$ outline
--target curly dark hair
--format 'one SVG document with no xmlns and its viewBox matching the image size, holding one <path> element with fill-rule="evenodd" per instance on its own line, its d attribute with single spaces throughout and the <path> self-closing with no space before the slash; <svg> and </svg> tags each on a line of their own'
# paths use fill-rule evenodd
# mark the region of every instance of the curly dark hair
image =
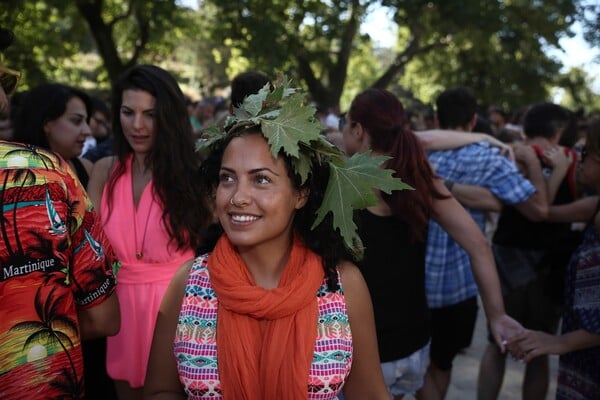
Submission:
<svg viewBox="0 0 600 400">
<path fill-rule="evenodd" d="M 200 160 L 195 151 L 195 143 L 185 103 L 185 98 L 173 76 L 163 69 L 153 65 L 137 65 L 124 72 L 114 85 L 112 93 L 113 129 L 115 152 L 120 161 L 107 182 L 108 192 L 112 194 L 117 178 L 125 172 L 125 160 L 133 151 L 126 139 L 119 118 L 122 101 L 122 95 L 125 90 L 143 90 L 155 97 L 155 143 L 145 162 L 152 170 L 152 177 L 155 193 L 164 206 L 162 217 L 170 237 L 177 243 L 179 249 L 189 246 L 195 250 L 204 246 L 204 234 L 212 219 L 212 212 L 199 184 L 200 180 Z M 113 206 L 109 199 L 109 207 Z"/>
<path fill-rule="evenodd" d="M 333 291 L 338 290 L 337 266 L 341 260 L 349 260 L 356 261 L 354 256 L 346 247 L 339 231 L 333 229 L 333 219 L 331 213 L 327 215 L 321 223 L 313 229 L 311 229 L 316 217 L 316 213 L 323 200 L 330 174 L 329 165 L 313 158 L 308 179 L 302 184 L 300 176 L 294 172 L 292 158 L 281 151 L 278 155 L 284 159 L 288 175 L 295 190 L 309 189 L 309 196 L 305 205 L 295 213 L 293 224 L 294 230 L 302 239 L 308 248 L 320 256 L 323 260 L 323 267 L 329 289 Z M 237 132 L 228 134 L 222 139 L 213 144 L 212 150 L 202 164 L 202 170 L 203 184 L 205 195 L 214 201 L 216 190 L 219 183 L 219 173 L 224 152 L 233 138 L 250 134 L 262 134 L 259 126 L 254 125 Z"/>
</svg>

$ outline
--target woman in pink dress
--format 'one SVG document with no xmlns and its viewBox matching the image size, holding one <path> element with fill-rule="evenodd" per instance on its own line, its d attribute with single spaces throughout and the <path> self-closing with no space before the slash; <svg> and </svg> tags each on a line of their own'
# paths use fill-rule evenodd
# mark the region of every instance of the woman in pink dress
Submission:
<svg viewBox="0 0 600 400">
<path fill-rule="evenodd" d="M 198 184 L 199 161 L 194 151 L 194 142 L 183 95 L 174 78 L 161 68 L 149 64 L 131 68 L 123 74 L 113 88 L 113 115 L 117 116 L 114 121 L 115 156 L 101 159 L 95 164 L 88 188 L 90 196 L 100 211 L 105 231 L 122 265 L 117 277 L 122 320 L 119 335 L 109 338 L 107 348 L 107 369 L 115 384 L 119 399 L 141 399 L 148 358 L 157 312 L 166 288 L 178 266 L 194 257 L 195 251 L 203 246 L 202 233 L 210 221 L 210 210 L 200 193 Z"/>
</svg>

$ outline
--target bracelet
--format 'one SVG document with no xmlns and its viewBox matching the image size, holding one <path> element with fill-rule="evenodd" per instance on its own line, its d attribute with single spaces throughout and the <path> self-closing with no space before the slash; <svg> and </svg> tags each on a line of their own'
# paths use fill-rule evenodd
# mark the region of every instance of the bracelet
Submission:
<svg viewBox="0 0 600 400">
<path fill-rule="evenodd" d="M 453 187 L 455 182 L 447 180 L 444 180 L 444 184 L 450 193 L 451 192 Z"/>
</svg>

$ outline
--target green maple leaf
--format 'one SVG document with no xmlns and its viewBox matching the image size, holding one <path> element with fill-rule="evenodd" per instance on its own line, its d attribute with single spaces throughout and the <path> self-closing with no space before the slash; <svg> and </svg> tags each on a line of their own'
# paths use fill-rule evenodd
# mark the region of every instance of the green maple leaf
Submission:
<svg viewBox="0 0 600 400">
<path fill-rule="evenodd" d="M 310 143 L 310 148 L 322 157 L 330 157 L 337 158 L 341 159 L 346 156 L 344 152 L 336 146 L 327 140 L 324 135 L 319 135 L 318 138 Z"/>
<path fill-rule="evenodd" d="M 294 172 L 300 176 L 301 180 L 301 184 L 305 183 L 310 173 L 312 164 L 310 156 L 306 154 L 300 153 L 299 158 L 291 158 L 292 165 Z"/>
<path fill-rule="evenodd" d="M 240 112 L 246 111 L 246 114 L 238 116 L 236 112 L 233 113 L 239 118 L 247 118 L 248 116 L 253 117 L 257 116 L 260 111 L 264 109 L 263 105 L 268 94 L 268 86 L 265 86 L 265 88 L 260 89 L 258 93 L 250 95 L 245 98 L 243 102 L 243 106 L 234 110 Z"/>
<path fill-rule="evenodd" d="M 381 164 L 390 157 L 382 156 L 370 156 L 370 152 L 354 154 L 343 166 L 330 162 L 330 176 L 322 204 L 317 211 L 317 216 L 313 225 L 313 229 L 320 224 L 330 211 L 333 215 L 333 228 L 338 230 L 343 238 L 346 245 L 349 249 L 356 249 L 361 243 L 357 233 L 357 228 L 353 219 L 353 211 L 376 205 L 378 200 L 373 188 L 389 194 L 394 190 L 413 189 L 400 179 L 392 177 L 393 170 L 379 168 Z"/>
<path fill-rule="evenodd" d="M 322 134 L 317 139 L 307 144 L 300 142 L 300 153 L 299 158 L 292 158 L 292 165 L 296 174 L 300 175 L 302 184 L 304 184 L 309 176 L 313 161 L 310 155 L 314 155 L 318 164 L 326 162 L 335 163 L 343 165 L 342 157 L 345 157 L 345 153 L 327 140 Z"/>
<path fill-rule="evenodd" d="M 288 97 L 297 92 L 297 89 L 290 87 L 291 83 L 291 79 L 289 79 L 283 76 L 280 76 L 275 83 L 273 92 L 269 92 L 268 84 L 260 90 L 266 90 L 268 93 L 266 99 L 267 104 L 271 104 L 272 105 L 276 104 L 284 98 Z"/>
<path fill-rule="evenodd" d="M 308 143 L 319 139 L 321 127 L 319 121 L 313 118 L 315 111 L 314 107 L 308 106 L 303 106 L 304 94 L 298 93 L 294 93 L 283 101 L 279 115 L 273 120 L 261 120 L 261 129 L 264 135 L 268 140 L 273 156 L 277 157 L 281 149 L 290 156 L 297 158 L 299 157 L 299 142 Z"/>
</svg>

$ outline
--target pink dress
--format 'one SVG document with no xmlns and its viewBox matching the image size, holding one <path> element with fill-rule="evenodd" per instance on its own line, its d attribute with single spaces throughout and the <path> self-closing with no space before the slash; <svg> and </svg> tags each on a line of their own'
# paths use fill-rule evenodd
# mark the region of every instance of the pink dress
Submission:
<svg viewBox="0 0 600 400">
<path fill-rule="evenodd" d="M 169 237 L 162 221 L 162 205 L 158 199 L 154 198 L 152 181 L 145 187 L 136 210 L 133 201 L 131 168 L 133 156 L 127 159 L 126 172 L 117 180 L 113 193 L 113 210 L 109 214 L 106 189 L 103 192 L 101 202 L 101 216 L 105 232 L 122 264 L 117 276 L 117 293 L 120 305 L 121 319 L 120 333 L 107 339 L 107 372 L 113 379 L 127 381 L 131 387 L 143 387 L 155 323 L 160 304 L 168 285 L 176 270 L 185 262 L 195 256 L 193 250 L 178 251 L 174 243 L 169 244 Z M 142 247 L 142 257 L 138 260 L 135 253 Z"/>
</svg>

